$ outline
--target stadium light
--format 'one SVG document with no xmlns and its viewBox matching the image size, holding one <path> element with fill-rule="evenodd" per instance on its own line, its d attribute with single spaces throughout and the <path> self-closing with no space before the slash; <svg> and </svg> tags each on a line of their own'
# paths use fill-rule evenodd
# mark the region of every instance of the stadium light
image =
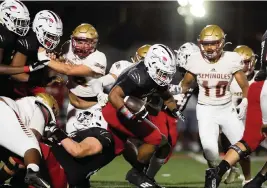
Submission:
<svg viewBox="0 0 267 188">
<path fill-rule="evenodd" d="M 201 5 L 203 4 L 204 0 L 188 0 L 190 5 L 192 6 Z"/>
<path fill-rule="evenodd" d="M 203 5 L 198 6 L 200 5 L 194 5 L 190 7 L 190 13 L 194 16 L 200 18 L 204 17 L 206 13 L 205 8 L 204 9 Z"/>
<path fill-rule="evenodd" d="M 188 0 L 177 0 L 179 5 L 183 7 L 188 5 Z"/>
<path fill-rule="evenodd" d="M 181 6 L 177 8 L 177 10 L 178 14 L 182 16 L 186 16 L 188 13 L 188 11 L 186 7 Z"/>
</svg>

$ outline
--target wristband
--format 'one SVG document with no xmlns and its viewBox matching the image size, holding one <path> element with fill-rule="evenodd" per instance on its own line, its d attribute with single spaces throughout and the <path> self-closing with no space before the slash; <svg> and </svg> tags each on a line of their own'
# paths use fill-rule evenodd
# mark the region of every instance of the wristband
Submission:
<svg viewBox="0 0 267 188">
<path fill-rule="evenodd" d="M 24 72 L 26 73 L 30 72 L 30 67 L 28 66 L 24 66 Z"/>
<path fill-rule="evenodd" d="M 131 119 L 134 115 L 131 113 L 127 107 L 124 106 L 119 109 L 120 113 L 124 115 L 127 119 Z"/>
<path fill-rule="evenodd" d="M 60 129 L 58 127 L 53 133 L 56 138 L 57 141 L 60 142 L 65 139 L 69 137 Z"/>
</svg>

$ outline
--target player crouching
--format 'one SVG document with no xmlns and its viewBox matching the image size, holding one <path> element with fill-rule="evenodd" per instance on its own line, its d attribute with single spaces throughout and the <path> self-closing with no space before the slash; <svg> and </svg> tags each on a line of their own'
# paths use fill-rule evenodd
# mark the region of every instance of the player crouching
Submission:
<svg viewBox="0 0 267 188">
<path fill-rule="evenodd" d="M 45 124 L 49 124 L 50 122 L 55 120 L 54 112 L 55 114 L 58 109 L 56 105 L 51 106 L 50 101 L 54 98 L 47 94 L 40 94 L 36 97 L 26 97 L 16 101 L 6 97 L 0 97 L 1 124 L 0 129 L 0 145 L 8 150 L 12 152 L 18 157 L 24 158 L 24 165 L 26 166 L 27 170 L 25 178 L 25 182 L 38 188 L 47 188 L 51 186 L 40 177 L 39 168 L 40 163 L 42 154 L 37 140 L 33 132 L 37 134 L 40 138 L 41 130 L 44 128 Z M 18 165 L 14 164 L 13 159 L 10 159 L 8 154 L 6 153 L 1 155 L 1 160 L 4 161 L 5 165 L 0 172 L 0 184 L 3 184 L 12 174 L 13 170 L 18 170 Z"/>
</svg>

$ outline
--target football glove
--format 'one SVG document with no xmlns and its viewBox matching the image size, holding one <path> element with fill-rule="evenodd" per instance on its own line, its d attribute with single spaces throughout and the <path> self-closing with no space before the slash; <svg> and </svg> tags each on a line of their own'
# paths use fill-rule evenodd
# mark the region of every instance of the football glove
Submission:
<svg viewBox="0 0 267 188">
<path fill-rule="evenodd" d="M 246 114 L 248 102 L 247 98 L 243 98 L 240 104 L 237 106 L 236 107 L 238 115 L 238 117 L 240 120 L 244 119 Z"/>
</svg>

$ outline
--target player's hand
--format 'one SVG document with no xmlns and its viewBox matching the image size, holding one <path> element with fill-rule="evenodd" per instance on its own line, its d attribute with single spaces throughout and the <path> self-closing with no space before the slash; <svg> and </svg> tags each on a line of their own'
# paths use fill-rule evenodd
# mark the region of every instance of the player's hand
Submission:
<svg viewBox="0 0 267 188">
<path fill-rule="evenodd" d="M 133 115 L 132 119 L 138 121 L 136 122 L 141 122 L 148 116 L 148 112 L 145 107 L 144 105 L 138 112 L 134 113 L 134 117 Z"/>
<path fill-rule="evenodd" d="M 180 110 L 176 109 L 175 108 L 172 112 L 173 116 L 174 116 L 178 118 L 184 122 L 185 122 L 186 118 Z"/>
<path fill-rule="evenodd" d="M 64 131 L 57 127 L 55 123 L 52 123 L 50 124 L 46 126 L 45 125 L 44 133 L 45 137 L 53 142 L 60 142 L 64 139 L 67 138 L 67 134 Z"/>
<path fill-rule="evenodd" d="M 56 60 L 57 58 L 56 54 L 54 53 L 47 53 L 47 56 L 52 60 Z"/>
<path fill-rule="evenodd" d="M 182 93 L 182 87 L 179 85 L 172 85 L 171 83 L 169 90 L 173 95 L 177 95 Z"/>
<path fill-rule="evenodd" d="M 52 59 L 47 55 L 46 50 L 41 49 L 43 48 L 39 48 L 37 56 L 38 56 L 38 60 L 41 61 L 49 61 Z"/>
<path fill-rule="evenodd" d="M 108 101 L 108 94 L 101 92 L 97 95 L 98 103 L 101 107 L 105 106 Z"/>
<path fill-rule="evenodd" d="M 262 81 L 266 79 L 267 77 L 267 72 L 264 68 L 263 70 L 260 70 L 256 75 L 254 80 L 257 81 Z"/>
<path fill-rule="evenodd" d="M 236 107 L 238 115 L 238 117 L 240 120 L 244 119 L 246 114 L 248 102 L 247 98 L 243 98 L 240 104 Z"/>
<path fill-rule="evenodd" d="M 29 65 L 29 72 L 32 72 L 42 69 L 48 65 L 49 61 L 47 60 L 42 60 L 44 61 L 39 61 L 32 63 L 34 64 Z"/>
</svg>

